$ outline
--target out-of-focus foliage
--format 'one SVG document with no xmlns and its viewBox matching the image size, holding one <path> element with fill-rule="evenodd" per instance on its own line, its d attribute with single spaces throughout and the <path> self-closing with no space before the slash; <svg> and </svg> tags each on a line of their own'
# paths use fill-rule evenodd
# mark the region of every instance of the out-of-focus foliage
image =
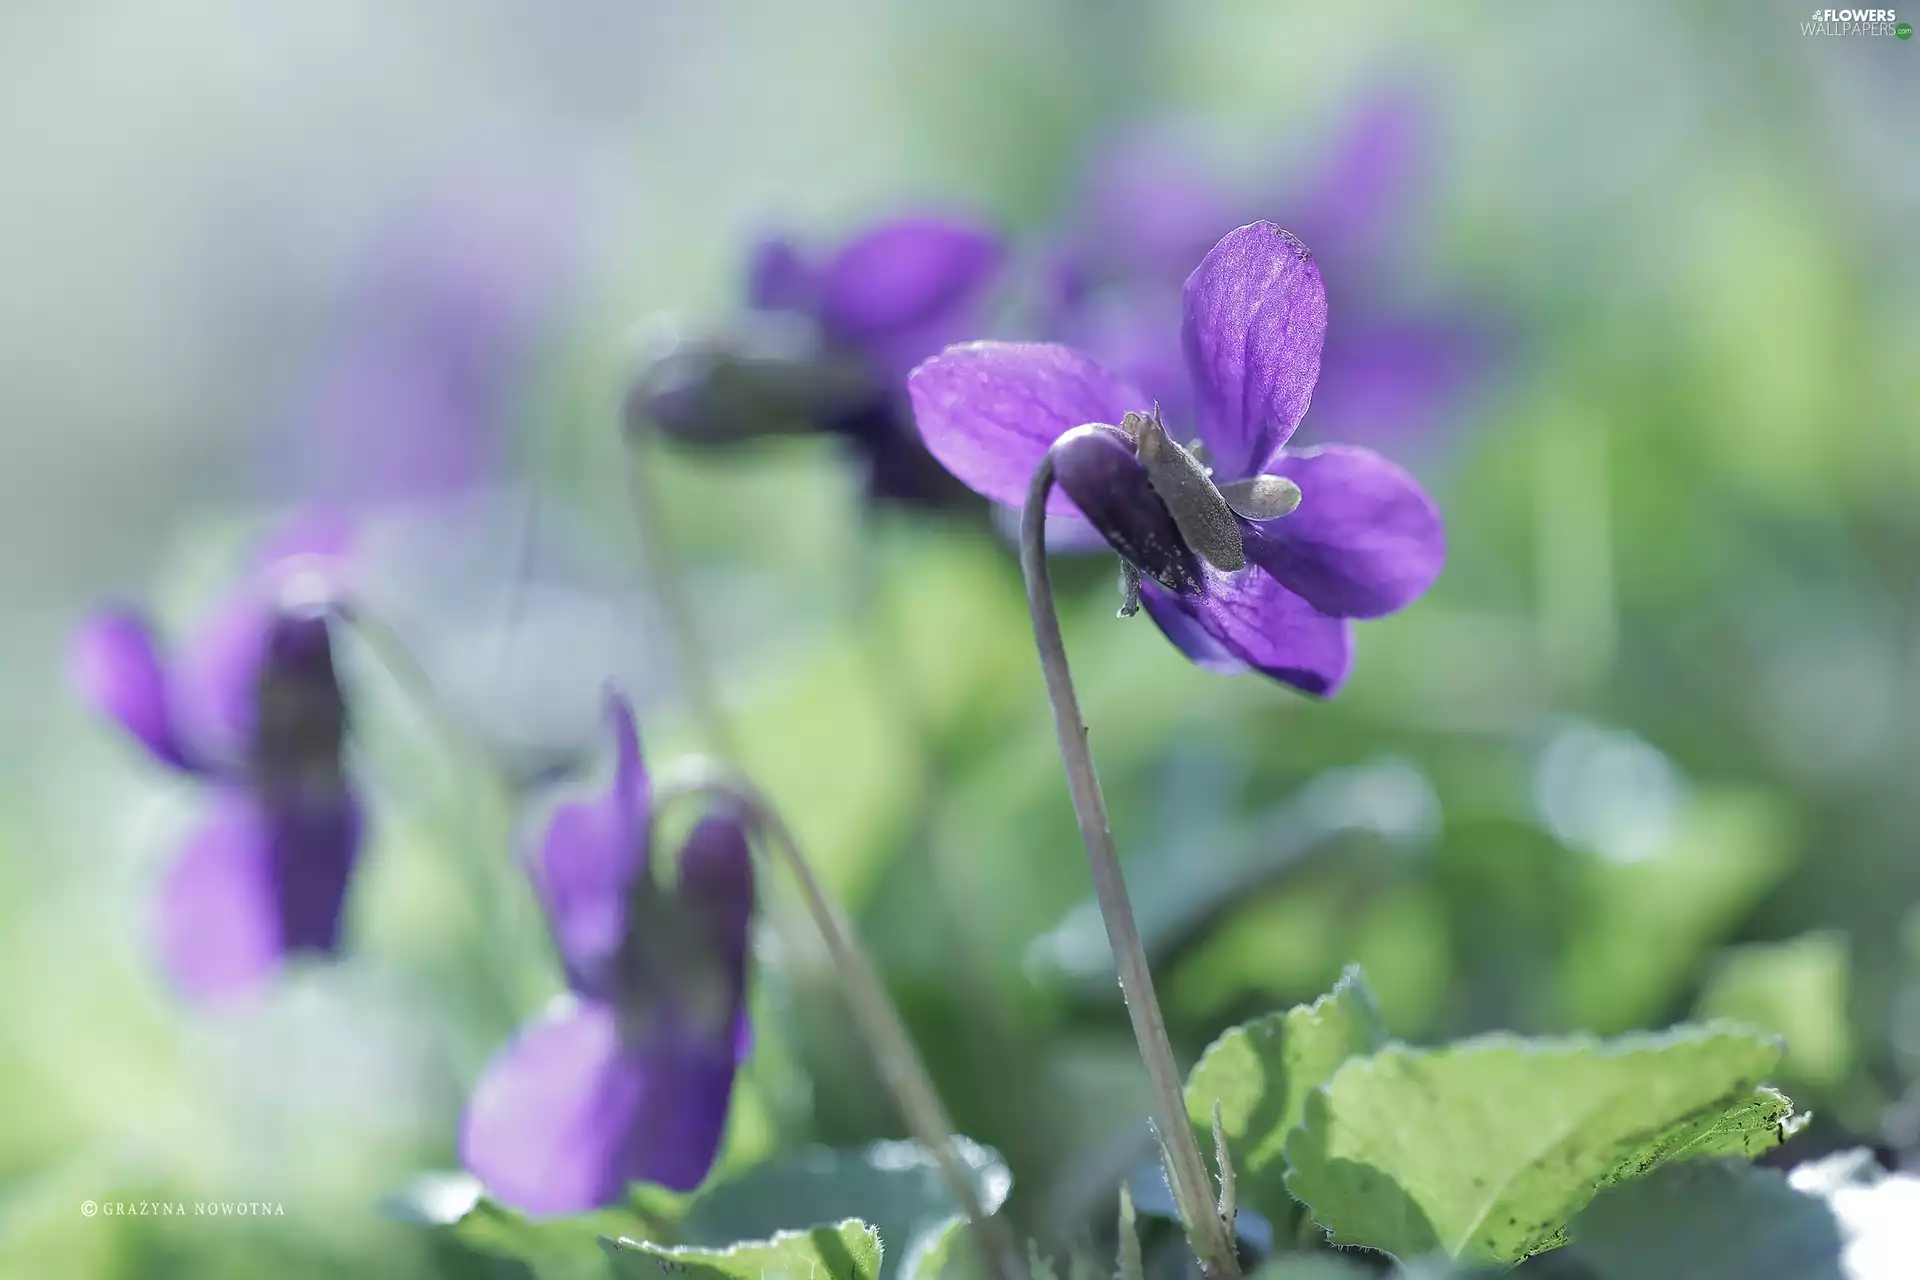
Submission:
<svg viewBox="0 0 1920 1280">
<path fill-rule="evenodd" d="M 1659 1028 L 1697 1009 L 1787 1038 L 1778 1081 L 1816 1113 L 1785 1162 L 1865 1143 L 1893 1162 L 1920 1154 L 1920 507 L 1919 80 L 1911 41 L 1801 35 L 1802 11 L 1781 6 L 1299 7 L 1253 4 L 698 5 L 388 6 L 365 2 L 292 8 L 17 6 L 0 21 L 0 123 L 20 197 L 0 209 L 0 579 L 9 647 L 0 685 L 0 1274 L 115 1277 L 518 1276 L 511 1264 L 383 1209 L 421 1170 L 452 1167 L 458 1110 L 488 1054 L 562 984 L 516 861 L 519 815 L 369 653 L 342 655 L 375 822 L 347 907 L 348 954 L 233 1010 L 187 1007 L 156 976 L 148 931 L 151 891 L 193 815 L 193 798 L 80 713 L 56 673 L 73 619 L 107 592 L 155 601 L 165 622 L 193 620 L 300 477 L 274 468 L 314 373 L 356 318 L 353 287 L 386 226 L 474 166 L 555 194 L 585 282 L 544 320 L 506 397 L 512 449 L 474 517 L 378 512 L 362 569 L 470 732 L 533 761 L 592 751 L 599 682 L 616 674 L 642 699 L 650 754 L 664 760 L 699 742 L 641 574 L 614 411 L 634 324 L 734 309 L 748 237 L 771 224 L 834 234 L 898 206 L 956 202 L 1029 234 L 1047 225 L 1087 147 L 1136 115 L 1194 121 L 1227 172 L 1254 179 L 1307 155 L 1380 80 L 1416 82 L 1434 105 L 1436 188 L 1396 249 L 1410 299 L 1466 295 L 1499 324 L 1495 373 L 1404 456 L 1448 514 L 1450 564 L 1426 600 L 1363 633 L 1353 682 L 1329 705 L 1195 671 L 1144 623 L 1115 621 L 1111 561 L 1058 562 L 1065 631 L 1113 819 L 1181 1052 L 1189 1063 L 1229 1025 L 1314 999 L 1360 961 L 1388 1033 L 1425 1045 L 1503 1027 L 1524 1035 Z M 1114 1187 L 1146 1157 L 1145 1094 L 1089 894 L 1010 547 L 982 528 L 865 511 L 856 479 L 828 449 L 802 444 L 723 462 L 662 452 L 650 459 L 741 751 L 857 918 L 961 1128 L 1012 1168 L 1007 1218 L 1059 1251 L 1112 1230 Z M 754 997 L 755 1037 L 717 1179 L 815 1142 L 852 1150 L 901 1132 L 843 1016 L 830 969 L 775 884 Z M 1696 1175 L 1683 1167 L 1604 1194 L 1579 1222 Z M 1339 1271 L 1320 1257 L 1276 1263 L 1275 1276 Z M 1731 1215 L 1758 1172 L 1711 1192 Z"/>
</svg>

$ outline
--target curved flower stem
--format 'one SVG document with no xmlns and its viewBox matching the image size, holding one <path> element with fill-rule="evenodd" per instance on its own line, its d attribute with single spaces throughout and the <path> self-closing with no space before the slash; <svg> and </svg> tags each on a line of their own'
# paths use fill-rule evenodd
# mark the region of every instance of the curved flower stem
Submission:
<svg viewBox="0 0 1920 1280">
<path fill-rule="evenodd" d="M 664 614 L 687 697 L 711 751 L 725 759 L 737 760 L 738 754 L 715 675 L 699 632 L 699 627 L 663 515 L 659 486 L 655 483 L 650 460 L 644 456 L 649 444 L 644 440 L 629 440 L 626 445 L 628 482 L 642 556 L 651 589 Z"/>
<path fill-rule="evenodd" d="M 336 604 L 337 615 L 350 625 L 392 681 L 402 689 L 416 711 L 444 743 L 453 771 L 453 784 L 458 791 L 461 772 L 470 772 L 483 794 L 499 805 L 503 821 L 510 817 L 520 789 L 512 773 L 478 733 L 443 696 L 428 669 L 393 625 L 359 601 L 348 599 Z M 513 931 L 514 911 L 502 870 L 510 864 L 489 859 L 475 862 L 478 873 L 465 878 L 484 942 L 482 968 L 492 972 L 494 985 L 508 1015 L 508 1026 L 516 1018 L 514 977 L 507 952 L 493 943 Z M 458 823 L 477 847 L 486 842 L 487 809 L 461 798 Z"/>
<path fill-rule="evenodd" d="M 1188 1118 L 1182 1083 L 1114 846 L 1109 821 L 1072 680 L 1051 586 L 1044 540 L 1045 506 L 1056 479 L 1050 453 L 1035 470 L 1021 520 L 1021 559 L 1036 641 L 1076 817 L 1133 1030 L 1150 1080 L 1170 1184 L 1191 1244 L 1211 1280 L 1240 1275 L 1233 1241 L 1210 1199 L 1211 1180 Z"/>
<path fill-rule="evenodd" d="M 952 1122 L 894 1004 L 855 937 L 849 922 L 815 877 L 796 837 L 762 792 L 736 770 L 719 762 L 695 760 L 683 762 L 657 779 L 656 804 L 680 795 L 704 793 L 744 804 L 767 843 L 777 848 L 800 888 L 809 911 L 842 980 L 842 994 L 885 1084 L 914 1139 L 934 1156 L 947 1189 L 965 1214 L 986 1275 L 1018 1280 L 1017 1262 L 1001 1220 L 987 1213 L 972 1180 L 956 1155 Z"/>
</svg>

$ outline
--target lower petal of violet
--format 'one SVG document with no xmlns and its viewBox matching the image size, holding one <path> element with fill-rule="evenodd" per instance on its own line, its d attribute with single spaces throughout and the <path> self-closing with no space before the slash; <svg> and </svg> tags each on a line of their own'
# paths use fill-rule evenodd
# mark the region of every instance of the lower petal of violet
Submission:
<svg viewBox="0 0 1920 1280">
<path fill-rule="evenodd" d="M 661 1027 L 640 1040 L 624 1030 L 613 1006 L 600 1002 L 563 1000 L 527 1027 L 489 1063 L 467 1106 L 460 1139 L 462 1163 L 501 1201 L 538 1216 L 574 1213 L 621 1202 L 630 1182 L 650 1182 L 678 1191 L 691 1191 L 703 1181 L 717 1154 L 738 1059 L 731 1026 L 719 1037 L 674 1036 Z"/>
<path fill-rule="evenodd" d="M 1283 455 L 1267 470 L 1297 482 L 1302 495 L 1299 507 L 1289 515 L 1270 521 L 1241 522 L 1247 557 L 1319 610 L 1339 617 L 1370 618 L 1394 612 L 1414 600 L 1433 583 L 1445 562 L 1445 529 L 1438 508 L 1409 474 L 1371 450 L 1352 445 L 1333 445 Z"/>
<path fill-rule="evenodd" d="M 214 791 L 211 808 L 190 835 L 160 889 L 156 905 L 157 946 L 171 977 L 190 994 L 208 999 L 236 995 L 256 986 L 276 970 L 292 946 L 331 949 L 337 941 L 340 906 L 358 832 L 357 815 L 344 831 L 335 821 L 314 826 L 269 815 L 249 793 L 224 786 Z"/>
<path fill-rule="evenodd" d="M 1327 616 L 1254 566 L 1228 575 L 1206 567 L 1204 588 L 1196 595 L 1175 595 L 1148 584 L 1143 585 L 1143 604 L 1171 641 L 1201 667 L 1232 674 L 1230 659 L 1315 696 L 1330 697 L 1346 678 L 1352 663 L 1351 625 L 1346 620 Z"/>
</svg>

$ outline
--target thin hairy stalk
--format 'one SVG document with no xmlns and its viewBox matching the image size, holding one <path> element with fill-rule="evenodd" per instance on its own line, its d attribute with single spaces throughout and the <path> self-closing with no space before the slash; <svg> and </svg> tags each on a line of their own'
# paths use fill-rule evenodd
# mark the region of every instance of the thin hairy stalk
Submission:
<svg viewBox="0 0 1920 1280">
<path fill-rule="evenodd" d="M 1211 1181 L 1188 1118 L 1181 1079 L 1112 838 L 1109 821 L 1072 680 L 1047 566 L 1044 532 L 1045 506 L 1056 480 L 1050 454 L 1035 471 L 1024 508 L 1021 527 L 1021 559 L 1036 642 L 1077 821 L 1089 861 L 1091 875 L 1136 1041 L 1149 1077 L 1171 1184 L 1190 1241 L 1208 1277 L 1237 1277 L 1239 1271 L 1233 1243 L 1208 1193 Z"/>
<path fill-rule="evenodd" d="M 887 595 L 892 580 L 882 553 L 890 530 L 881 524 L 881 513 L 869 512 L 852 552 L 856 586 L 856 622 L 867 653 L 867 672 L 878 688 L 881 710 L 890 715 L 914 753 L 913 781 L 903 844 L 917 856 L 938 901 L 946 906 L 931 924 L 952 952 L 954 985 L 971 1033 L 964 1051 L 976 1068 L 990 1072 L 1017 1070 L 1031 1057 L 997 1000 L 989 942 L 970 907 L 977 896 L 968 866 L 936 838 L 938 793 L 932 782 L 948 770 L 935 740 L 935 730 L 920 689 L 902 659 L 914 649 Z M 1004 1131 L 1018 1136 L 1002 1148 L 1017 1167 L 1029 1167 L 1051 1158 L 1043 1100 L 1020 1091 L 994 1090 L 990 1099 Z"/>
<path fill-rule="evenodd" d="M 760 790 L 737 771 L 719 761 L 681 760 L 656 779 L 657 804 L 682 795 L 703 794 L 744 804 L 762 838 L 761 845 L 776 848 L 799 886 L 806 904 L 841 979 L 841 992 L 883 1080 L 914 1139 L 934 1156 L 945 1184 L 969 1222 L 971 1235 L 988 1275 L 1018 1280 L 1012 1249 L 1000 1220 L 986 1213 L 974 1183 L 956 1155 L 953 1126 L 926 1067 L 912 1043 L 900 1015 L 840 909 L 820 885 L 795 835 Z"/>
<path fill-rule="evenodd" d="M 336 613 L 351 625 L 393 681 L 404 690 L 417 711 L 436 730 L 453 757 L 468 759 L 490 787 L 512 793 L 511 773 L 485 744 L 485 739 L 444 699 L 428 670 L 396 630 L 379 615 L 353 600 L 340 604 Z"/>
<path fill-rule="evenodd" d="M 445 745 L 456 794 L 466 790 L 458 784 L 461 772 L 471 774 L 483 796 L 491 797 L 503 815 L 512 813 L 519 789 L 511 771 L 441 693 L 432 676 L 400 634 L 378 614 L 356 601 L 345 601 L 336 609 Z M 474 874 L 463 876 L 479 921 L 485 969 L 493 972 L 495 987 L 510 1020 L 518 1015 L 517 986 L 507 953 L 494 942 L 513 933 L 514 902 L 501 870 L 510 864 L 494 858 L 481 859 Z M 460 838 L 472 849 L 481 849 L 490 837 L 486 805 L 473 803 L 469 793 L 456 806 L 464 833 Z"/>
<path fill-rule="evenodd" d="M 735 741 L 684 578 L 662 511 L 661 495 L 646 454 L 648 440 L 629 440 L 626 447 L 628 484 L 642 558 L 651 591 L 661 611 L 675 649 L 676 665 L 681 675 L 684 692 L 711 751 L 728 761 L 739 759 Z"/>
</svg>

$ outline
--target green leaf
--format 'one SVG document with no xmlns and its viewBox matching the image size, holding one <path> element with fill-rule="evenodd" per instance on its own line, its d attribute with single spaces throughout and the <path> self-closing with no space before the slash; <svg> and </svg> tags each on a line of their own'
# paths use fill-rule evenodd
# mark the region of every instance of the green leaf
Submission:
<svg viewBox="0 0 1920 1280">
<path fill-rule="evenodd" d="M 628 1239 L 601 1239 L 600 1245 L 612 1262 L 612 1274 L 622 1280 L 656 1280 L 661 1277 L 683 1277 L 687 1280 L 878 1280 L 883 1250 L 878 1232 L 863 1222 L 851 1219 L 800 1231 L 779 1232 L 767 1240 L 738 1243 L 724 1248 L 670 1247 Z"/>
<path fill-rule="evenodd" d="M 1308 1102 L 1303 1125 L 1287 1139 L 1288 1187 L 1338 1243 L 1369 1246 L 1405 1259 L 1437 1250 L 1467 1261 L 1511 1264 L 1565 1242 L 1565 1226 L 1601 1187 L 1685 1157 L 1765 1150 L 1785 1136 L 1790 1108 L 1783 1096 L 1756 1087 L 1781 1059 L 1780 1045 L 1731 1026 L 1708 1025 L 1602 1043 L 1588 1037 L 1529 1041 L 1499 1034 L 1429 1051 L 1397 1046 L 1346 1064 Z"/>
<path fill-rule="evenodd" d="M 1700 961 L 1793 866 L 1789 820 L 1775 800 L 1763 794 L 1727 790 L 1702 794 L 1684 815 L 1666 848 L 1647 860 L 1625 863 L 1585 854 L 1576 863 L 1576 913 L 1560 966 L 1561 1012 L 1571 1025 L 1603 1031 L 1625 1030 L 1659 1014 Z"/>
<path fill-rule="evenodd" d="M 489 1255 L 521 1262 L 541 1280 L 584 1280 L 604 1276 L 605 1264 L 598 1242 L 601 1236 L 643 1237 L 650 1233 L 647 1221 L 629 1209 L 611 1208 L 580 1215 L 534 1221 L 483 1194 L 478 1181 L 463 1173 L 423 1174 L 385 1204 L 390 1215 L 439 1231 L 465 1247 Z"/>
<path fill-rule="evenodd" d="M 816 1148 L 746 1170 L 739 1177 L 710 1188 L 693 1203 L 680 1227 L 681 1241 L 709 1247 L 768 1236 L 773 1232 L 854 1218 L 873 1225 L 887 1245 L 887 1276 L 911 1274 L 921 1252 L 931 1247 L 960 1216 L 932 1154 L 911 1142 L 881 1142 L 855 1152 Z M 987 1212 L 997 1211 L 1009 1192 L 1012 1177 L 997 1151 L 960 1138 L 955 1150 Z"/>
<path fill-rule="evenodd" d="M 1648 1177 L 1607 1189 L 1572 1222 L 1573 1253 L 1598 1280 L 1843 1280 L 1841 1235 L 1830 1207 L 1821 1199 L 1794 1189 L 1781 1173 L 1733 1161 L 1695 1161 L 1661 1169 Z"/>
<path fill-rule="evenodd" d="M 900 1273 L 908 1280 L 979 1280 L 978 1258 L 967 1237 L 968 1229 L 965 1219 L 956 1216 L 923 1242 L 916 1252 L 902 1263 Z"/>
<path fill-rule="evenodd" d="M 1307 1095 L 1328 1081 L 1349 1057 L 1375 1052 L 1387 1039 L 1375 1004 L 1358 967 L 1349 967 L 1330 993 L 1310 1005 L 1268 1015 L 1228 1030 L 1207 1049 L 1190 1074 L 1185 1094 L 1190 1119 L 1206 1151 L 1212 1149 L 1212 1117 L 1215 1100 L 1221 1103 L 1222 1121 L 1235 1166 L 1240 1204 L 1258 1211 L 1279 1229 L 1293 1217 L 1295 1200 L 1286 1188 L 1283 1150 L 1287 1134 L 1299 1124 Z"/>
<path fill-rule="evenodd" d="M 1698 1004 L 1699 1016 L 1735 1019 L 1783 1037 L 1790 1049 L 1781 1071 L 1784 1079 L 1831 1091 L 1846 1080 L 1853 1058 L 1852 1031 L 1848 1017 L 1850 965 L 1847 937 L 1839 932 L 1818 932 L 1779 942 L 1755 944 L 1725 949 L 1716 958 Z"/>
</svg>

